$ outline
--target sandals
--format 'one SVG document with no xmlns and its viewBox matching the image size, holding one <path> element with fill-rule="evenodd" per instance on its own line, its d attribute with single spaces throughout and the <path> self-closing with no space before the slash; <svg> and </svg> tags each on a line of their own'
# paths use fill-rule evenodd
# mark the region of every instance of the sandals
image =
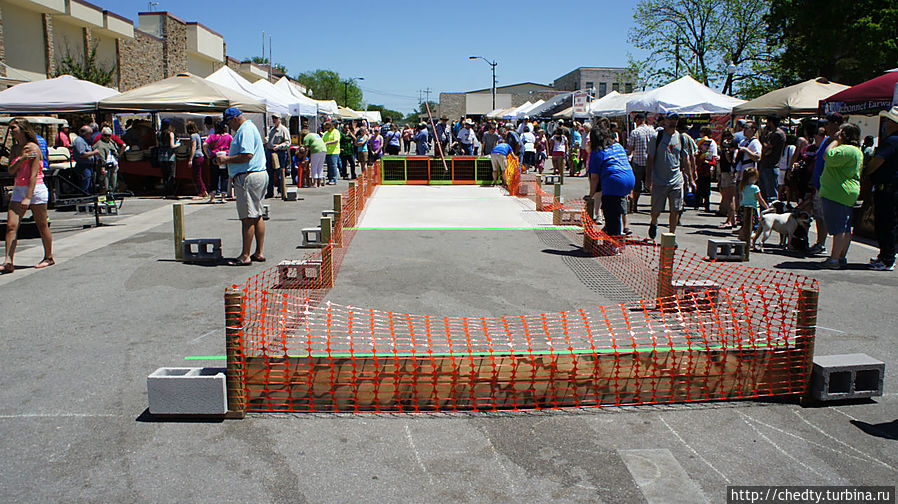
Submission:
<svg viewBox="0 0 898 504">
<path fill-rule="evenodd" d="M 257 254 L 255 254 L 250 256 L 250 261 L 253 262 L 265 262 L 266 258 Z"/>
<path fill-rule="evenodd" d="M 44 258 L 38 264 L 34 266 L 34 269 L 40 269 L 55 265 L 55 260 L 52 258 Z"/>
<path fill-rule="evenodd" d="M 252 265 L 252 260 L 248 260 L 244 262 L 239 261 L 235 258 L 236 259 L 230 260 L 226 263 L 230 266 L 248 266 Z"/>
<path fill-rule="evenodd" d="M 12 263 L 6 263 L 1 266 L 0 267 L 0 274 L 2 274 L 13 273 L 15 269 Z"/>
</svg>

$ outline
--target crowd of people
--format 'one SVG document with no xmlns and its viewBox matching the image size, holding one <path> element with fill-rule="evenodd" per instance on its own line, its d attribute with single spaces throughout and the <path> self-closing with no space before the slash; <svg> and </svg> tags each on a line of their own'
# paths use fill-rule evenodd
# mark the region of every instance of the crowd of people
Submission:
<svg viewBox="0 0 898 504">
<path fill-rule="evenodd" d="M 305 126 L 299 134 L 299 145 L 291 145 L 290 131 L 275 115 L 265 137 L 235 109 L 229 109 L 217 124 L 209 116 L 203 123 L 204 137 L 195 123 L 186 122 L 189 146 L 187 160 L 199 198 L 245 201 L 237 208 L 243 222 L 244 250 L 237 260 L 240 265 L 263 259 L 264 226 L 255 216 L 261 213 L 261 198 L 281 196 L 287 175 L 298 186 L 320 187 L 337 183 L 337 178 L 354 179 L 385 155 L 490 155 L 495 183 L 502 183 L 509 153 L 520 159 L 522 170 L 543 173 L 550 162 L 552 173 L 589 176 L 588 198 L 595 198 L 609 236 L 629 235 L 628 214 L 637 211 L 641 193 L 650 194 L 649 238 L 656 238 L 660 214 L 669 211 L 668 228 L 674 234 L 686 205 L 711 212 L 711 191 L 714 180 L 721 195 L 721 230 L 739 229 L 743 215 L 755 216 L 778 200 L 797 213 L 803 211 L 813 217 L 818 239 L 806 251 L 811 255 L 826 254 L 826 236 L 833 236 L 830 254 L 820 266 L 837 270 L 846 267 L 854 207 L 860 196 L 862 176 L 870 176 L 876 215 L 875 224 L 881 251 L 871 262 L 872 269 L 893 270 L 895 258 L 896 193 L 898 189 L 898 107 L 882 113 L 884 127 L 876 150 L 870 136 L 861 142 L 859 128 L 836 113 L 802 123 L 795 135 L 785 133 L 778 116 L 766 116 L 762 129 L 752 120 L 740 119 L 716 136 L 708 125 L 699 127 L 674 113 L 659 115 L 633 114 L 634 125 L 622 144 L 616 123 L 601 118 L 592 122 L 519 120 L 515 123 L 464 118 L 451 122 L 444 114 L 435 124 L 397 125 L 388 116 L 379 127 L 364 121 L 326 121 L 314 131 Z M 10 210 L 6 257 L 0 271 L 11 271 L 17 222 L 29 207 L 37 216 L 46 213 L 45 188 L 38 165 L 46 167 L 46 143 L 21 119 L 11 123 L 15 144 L 10 171 L 16 174 L 16 192 Z M 106 191 L 116 190 L 118 159 L 129 147 L 106 123 L 81 125 L 77 135 L 70 135 L 67 127 L 60 129 L 54 145 L 70 149 L 83 191 L 90 194 L 92 183 Z M 155 136 L 154 161 L 161 170 L 165 197 L 176 197 L 175 152 L 182 145 L 167 118 Z M 41 267 L 53 264 L 49 230 L 39 228 L 46 247 Z M 203 165 L 209 166 L 209 181 L 203 179 Z M 249 249 L 254 238 L 258 246 L 254 254 Z M 248 196 L 262 186 L 259 198 Z"/>
</svg>

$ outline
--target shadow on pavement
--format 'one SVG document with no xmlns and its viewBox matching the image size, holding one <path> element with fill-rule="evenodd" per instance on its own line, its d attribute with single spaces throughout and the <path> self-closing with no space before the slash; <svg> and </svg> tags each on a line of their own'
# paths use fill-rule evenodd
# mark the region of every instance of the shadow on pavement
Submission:
<svg viewBox="0 0 898 504">
<path fill-rule="evenodd" d="M 887 423 L 871 424 L 857 420 L 851 420 L 850 423 L 864 432 L 869 435 L 882 438 L 894 440 L 898 440 L 898 419 L 897 419 Z"/>
<path fill-rule="evenodd" d="M 139 416 L 135 418 L 135 422 L 150 423 L 221 423 L 225 420 L 223 416 L 215 415 L 155 415 L 151 414 L 147 407 Z"/>
</svg>

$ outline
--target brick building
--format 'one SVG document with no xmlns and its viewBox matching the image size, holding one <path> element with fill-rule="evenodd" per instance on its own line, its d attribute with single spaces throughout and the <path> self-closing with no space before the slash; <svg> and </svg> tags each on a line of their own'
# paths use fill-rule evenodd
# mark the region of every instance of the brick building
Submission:
<svg viewBox="0 0 898 504">
<path fill-rule="evenodd" d="M 237 60 L 227 56 L 226 43 L 222 35 L 199 22 L 184 20 L 168 12 L 139 12 L 137 26 L 129 19 L 81 0 L 0 0 L 0 89 L 21 82 L 53 77 L 62 58 L 67 55 L 82 60 L 93 47 L 97 47 L 97 64 L 114 69 L 112 86 L 124 92 L 186 71 L 205 78 L 226 64 L 251 81 L 270 77 L 267 66 Z M 272 81 L 283 76 L 278 72 L 271 72 Z"/>
<path fill-rule="evenodd" d="M 600 98 L 612 91 L 617 91 L 621 93 L 632 93 L 636 87 L 635 78 L 632 74 L 630 69 L 610 67 L 579 67 L 556 79 L 553 84 L 554 89 L 561 91 L 594 90 L 593 93 L 596 98 Z"/>
<path fill-rule="evenodd" d="M 434 112 L 440 115 L 445 114 L 451 118 L 456 118 L 467 115 L 481 115 L 486 114 L 493 110 L 491 87 L 462 93 L 439 93 L 439 110 Z M 535 102 L 541 99 L 548 100 L 560 93 L 551 86 L 529 82 L 496 87 L 496 108 L 506 108 L 520 106 L 528 101 Z"/>
</svg>

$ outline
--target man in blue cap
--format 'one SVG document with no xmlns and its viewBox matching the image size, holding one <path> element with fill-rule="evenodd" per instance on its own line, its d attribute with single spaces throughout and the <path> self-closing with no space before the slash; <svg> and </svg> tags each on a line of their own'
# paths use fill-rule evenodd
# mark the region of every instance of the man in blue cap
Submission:
<svg viewBox="0 0 898 504">
<path fill-rule="evenodd" d="M 265 144 L 257 127 L 243 115 L 237 107 L 230 107 L 223 112 L 223 122 L 234 132 L 228 153 L 218 152 L 217 159 L 220 165 L 226 164 L 236 198 L 238 216 L 242 223 L 242 253 L 228 264 L 236 266 L 249 266 L 253 261 L 264 262 L 263 248 L 265 235 L 265 228 L 262 203 L 268 184 L 268 174 L 266 168 Z M 253 238 L 256 242 L 255 253 L 250 254 Z"/>
</svg>

